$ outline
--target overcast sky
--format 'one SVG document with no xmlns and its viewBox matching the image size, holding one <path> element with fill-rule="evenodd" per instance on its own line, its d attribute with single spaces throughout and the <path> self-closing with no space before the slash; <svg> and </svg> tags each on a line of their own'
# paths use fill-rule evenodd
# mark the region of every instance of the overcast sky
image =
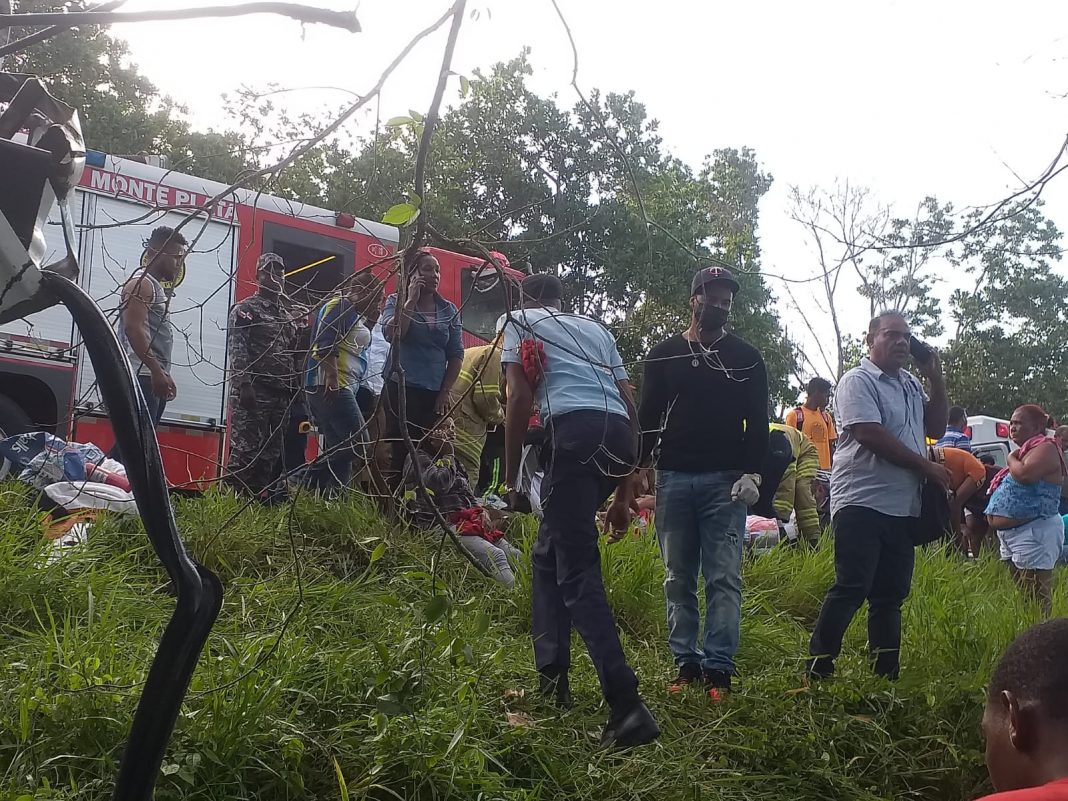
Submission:
<svg viewBox="0 0 1068 801">
<path fill-rule="evenodd" d="M 775 181 L 760 210 L 764 270 L 796 277 L 810 276 L 815 265 L 798 226 L 787 219 L 789 186 L 831 185 L 837 177 L 868 186 L 907 216 L 927 193 L 963 206 L 994 202 L 1019 185 L 1013 171 L 1027 180 L 1037 176 L 1054 156 L 1068 130 L 1068 70 L 1068 2 L 1054 0 L 1013 4 L 950 0 L 724 2 L 559 0 L 580 47 L 580 85 L 611 91 L 634 90 L 660 124 L 669 150 L 695 166 L 714 148 L 751 146 Z M 134 59 L 160 88 L 188 106 L 196 126 L 224 124 L 221 93 L 240 85 L 333 86 L 365 92 L 409 37 L 443 12 L 448 0 L 362 0 L 358 13 L 364 33 L 353 34 L 262 16 L 228 20 L 118 26 L 114 33 L 129 40 Z M 481 17 L 465 20 L 453 69 L 463 74 L 515 56 L 524 45 L 532 47 L 533 88 L 572 105 L 570 47 L 550 0 L 496 0 L 469 4 Z M 382 118 L 429 105 L 444 40 L 444 32 L 425 41 L 386 87 Z M 1047 213 L 1062 227 L 1068 226 L 1068 176 L 1047 189 Z M 277 99 L 301 110 L 343 101 L 339 92 L 306 91 Z M 128 0 L 126 10 L 191 5 L 185 0 Z M 306 0 L 326 8 L 351 9 L 354 0 Z M 785 319 L 797 325 L 777 281 L 772 280 Z M 849 321 L 855 331 L 866 316 L 861 308 Z"/>
</svg>

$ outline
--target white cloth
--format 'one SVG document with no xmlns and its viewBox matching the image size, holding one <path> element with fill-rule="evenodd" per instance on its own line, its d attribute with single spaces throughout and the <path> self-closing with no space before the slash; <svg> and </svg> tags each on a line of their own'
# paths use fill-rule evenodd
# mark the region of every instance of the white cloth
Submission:
<svg viewBox="0 0 1068 801">
<path fill-rule="evenodd" d="M 521 556 L 521 552 L 513 546 L 505 539 L 500 539 L 495 543 L 491 543 L 482 537 L 470 535 L 460 535 L 459 540 L 463 549 L 478 562 L 487 568 L 493 578 L 509 589 L 514 588 L 515 578 L 510 560 L 518 560 Z"/>
<path fill-rule="evenodd" d="M 90 481 L 72 482 L 64 481 L 51 484 L 44 488 L 44 493 L 54 502 L 68 510 L 88 508 L 114 511 L 123 514 L 138 514 L 133 494 L 114 486 Z"/>
<path fill-rule="evenodd" d="M 1060 557 L 1064 546 L 1064 521 L 1060 515 L 1054 515 L 1044 518 L 1040 518 L 1020 526 L 998 531 L 1001 560 L 1011 561 L 1016 568 L 1022 570 L 1052 570 Z"/>
<path fill-rule="evenodd" d="M 390 349 L 390 345 L 386 340 L 381 324 L 375 326 L 372 332 L 370 343 L 364 353 L 367 363 L 367 368 L 360 383 L 376 395 L 381 395 L 384 387 L 384 369 Z"/>
</svg>

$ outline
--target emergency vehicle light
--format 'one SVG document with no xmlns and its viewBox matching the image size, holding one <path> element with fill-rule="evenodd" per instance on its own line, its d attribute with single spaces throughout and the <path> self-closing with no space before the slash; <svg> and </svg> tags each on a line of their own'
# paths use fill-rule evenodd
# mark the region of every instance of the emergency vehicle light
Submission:
<svg viewBox="0 0 1068 801">
<path fill-rule="evenodd" d="M 996 436 L 1000 438 L 1009 438 L 1009 427 L 1007 423 L 1001 422 L 997 422 L 995 428 Z"/>
</svg>

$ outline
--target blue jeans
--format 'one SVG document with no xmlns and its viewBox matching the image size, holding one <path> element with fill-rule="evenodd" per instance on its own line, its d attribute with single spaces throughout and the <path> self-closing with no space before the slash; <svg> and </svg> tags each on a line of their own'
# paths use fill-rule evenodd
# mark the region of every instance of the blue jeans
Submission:
<svg viewBox="0 0 1068 801">
<path fill-rule="evenodd" d="M 746 508 L 744 503 L 731 500 L 731 488 L 741 475 L 738 471 L 691 473 L 659 470 L 657 474 L 656 530 L 666 571 L 664 586 L 667 605 L 669 644 L 676 664 L 698 663 L 706 670 L 720 670 L 733 675 L 735 655 L 740 638 L 741 566 L 744 543 Z M 706 607 L 703 646 L 699 650 L 700 617 L 697 587 L 699 568 L 704 578 Z"/>
<path fill-rule="evenodd" d="M 306 481 L 313 488 L 326 492 L 347 487 L 350 482 L 354 460 L 359 462 L 359 470 L 366 463 L 368 438 L 365 423 L 352 390 L 348 388 L 340 388 L 336 393 L 326 393 L 323 387 L 317 387 L 309 396 L 309 403 L 317 428 L 323 434 L 325 457 L 320 456 L 308 471 Z"/>
</svg>

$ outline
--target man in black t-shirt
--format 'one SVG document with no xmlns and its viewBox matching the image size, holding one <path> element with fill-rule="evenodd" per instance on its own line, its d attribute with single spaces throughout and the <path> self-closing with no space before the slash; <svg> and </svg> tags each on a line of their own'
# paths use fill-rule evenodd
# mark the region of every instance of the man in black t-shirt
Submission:
<svg viewBox="0 0 1068 801">
<path fill-rule="evenodd" d="M 669 642 L 679 673 L 668 689 L 674 692 L 701 680 L 714 701 L 730 688 L 740 633 L 741 569 L 747 508 L 759 498 L 760 473 L 769 438 L 768 387 L 765 363 L 755 348 L 724 329 L 738 285 L 728 269 L 708 266 L 694 276 L 691 293 L 692 322 L 687 330 L 653 347 L 646 359 L 639 415 L 643 436 L 641 466 L 649 465 L 656 451 L 656 528 L 666 569 Z M 635 484 L 629 480 L 619 492 L 607 519 L 616 529 L 623 525 Z M 704 577 L 706 608 L 703 640 L 699 647 L 700 619 L 697 589 L 699 568 Z"/>
</svg>

